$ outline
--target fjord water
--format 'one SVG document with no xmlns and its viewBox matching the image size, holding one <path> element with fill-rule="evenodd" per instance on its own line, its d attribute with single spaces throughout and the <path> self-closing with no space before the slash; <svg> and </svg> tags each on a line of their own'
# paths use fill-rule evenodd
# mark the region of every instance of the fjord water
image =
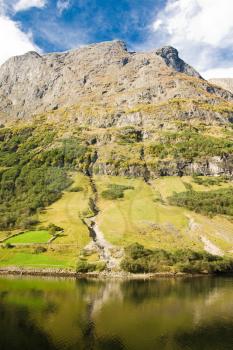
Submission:
<svg viewBox="0 0 233 350">
<path fill-rule="evenodd" d="M 146 281 L 98 281 L 82 280 L 0 277 L 0 350 L 28 349 L 39 350 L 55 349 L 86 350 L 185 350 L 223 350 L 233 349 L 233 278 L 198 278 L 177 280 L 173 279 Z"/>
</svg>

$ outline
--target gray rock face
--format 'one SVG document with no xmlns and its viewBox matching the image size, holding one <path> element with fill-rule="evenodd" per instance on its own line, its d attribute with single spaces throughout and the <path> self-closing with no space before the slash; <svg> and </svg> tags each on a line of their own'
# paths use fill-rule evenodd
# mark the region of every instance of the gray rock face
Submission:
<svg viewBox="0 0 233 350">
<path fill-rule="evenodd" d="M 35 52 L 29 52 L 24 55 L 11 58 L 0 67 L 0 122 L 29 119 L 35 115 L 48 112 L 65 110 L 70 107 L 69 113 L 77 123 L 105 126 L 134 124 L 136 118 L 137 124 L 150 123 L 150 119 L 141 111 L 131 112 L 137 106 L 146 106 L 150 104 L 160 104 L 172 99 L 201 99 L 207 103 L 206 91 L 211 104 L 215 104 L 216 96 L 225 101 L 233 101 L 233 95 L 229 92 L 210 85 L 207 81 L 203 80 L 197 72 L 179 58 L 177 50 L 167 47 L 151 52 L 144 53 L 140 52 L 134 53 L 128 52 L 124 42 L 120 41 L 113 41 L 91 45 L 67 52 L 47 54 L 42 56 Z M 190 118 L 198 114 L 192 105 L 188 114 Z M 161 118 L 169 116 L 167 111 L 163 116 L 160 111 Z M 53 118 L 57 118 L 58 112 L 53 114 Z M 60 118 L 65 117 L 60 112 Z"/>
<path fill-rule="evenodd" d="M 202 79 L 201 75 L 192 67 L 183 61 L 179 56 L 178 51 L 174 48 L 170 46 L 166 46 L 156 50 L 155 52 L 157 55 L 162 57 L 167 66 L 172 68 L 176 70 L 178 72 L 184 73 L 190 76 L 197 77 L 201 79 Z"/>
</svg>

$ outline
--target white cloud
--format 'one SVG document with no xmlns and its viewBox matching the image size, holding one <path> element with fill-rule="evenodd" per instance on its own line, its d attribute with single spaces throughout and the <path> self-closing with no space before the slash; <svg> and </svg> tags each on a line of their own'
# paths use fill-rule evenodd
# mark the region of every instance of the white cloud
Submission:
<svg viewBox="0 0 233 350">
<path fill-rule="evenodd" d="M 71 1 L 69 0 L 58 0 L 57 3 L 57 9 L 60 16 L 63 12 L 64 11 L 70 8 L 71 4 Z"/>
<path fill-rule="evenodd" d="M 33 7 L 42 8 L 46 5 L 47 1 L 48 0 L 20 0 L 14 4 L 14 10 L 17 12 L 27 10 Z"/>
<path fill-rule="evenodd" d="M 5 14 L 6 8 L 6 4 L 4 1 L 0 0 L 0 45 L 1 49 L 0 52 L 0 64 L 4 63 L 6 60 L 12 56 L 19 55 L 32 50 L 41 51 L 33 42 L 31 33 L 24 33 L 21 29 L 19 24 L 11 19 Z"/>
<path fill-rule="evenodd" d="M 203 75 L 206 79 L 215 78 L 226 78 L 233 77 L 233 67 L 229 67 L 231 68 L 216 68 L 208 70 L 204 72 L 203 71 Z"/>
<path fill-rule="evenodd" d="M 150 36 L 147 44 L 149 47 L 156 43 L 160 45 L 172 45 L 176 47 L 187 61 L 192 64 L 205 75 L 207 70 L 211 73 L 211 69 L 224 68 L 224 74 L 232 74 L 232 68 L 229 69 L 225 67 L 229 65 L 229 59 L 223 52 L 232 52 L 233 42 L 233 0 L 167 0 L 166 6 L 157 14 L 150 28 Z"/>
</svg>

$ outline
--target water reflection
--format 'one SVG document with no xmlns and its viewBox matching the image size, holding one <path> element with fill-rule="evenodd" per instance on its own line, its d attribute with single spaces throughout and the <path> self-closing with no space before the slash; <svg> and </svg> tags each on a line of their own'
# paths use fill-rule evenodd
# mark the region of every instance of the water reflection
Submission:
<svg viewBox="0 0 233 350">
<path fill-rule="evenodd" d="M 119 350 L 125 349 L 130 350 L 163 350 L 198 350 L 202 349 L 221 350 L 233 350 L 233 278 L 207 278 L 180 280 L 173 279 L 150 281 L 103 281 L 40 279 L 27 278 L 0 278 L 0 350 L 52 349 Z"/>
</svg>

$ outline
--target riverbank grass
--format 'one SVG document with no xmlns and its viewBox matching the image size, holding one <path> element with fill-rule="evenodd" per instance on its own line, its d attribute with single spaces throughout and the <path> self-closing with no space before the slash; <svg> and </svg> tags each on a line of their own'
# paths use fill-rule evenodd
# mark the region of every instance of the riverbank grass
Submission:
<svg viewBox="0 0 233 350">
<path fill-rule="evenodd" d="M 14 266 L 18 267 L 45 268 L 76 268 L 76 253 L 71 254 L 70 252 L 63 254 L 59 254 L 59 252 L 53 251 L 49 251 L 45 253 L 38 254 L 31 249 L 6 249 L 0 248 L 0 267 L 7 267 Z"/>
</svg>

